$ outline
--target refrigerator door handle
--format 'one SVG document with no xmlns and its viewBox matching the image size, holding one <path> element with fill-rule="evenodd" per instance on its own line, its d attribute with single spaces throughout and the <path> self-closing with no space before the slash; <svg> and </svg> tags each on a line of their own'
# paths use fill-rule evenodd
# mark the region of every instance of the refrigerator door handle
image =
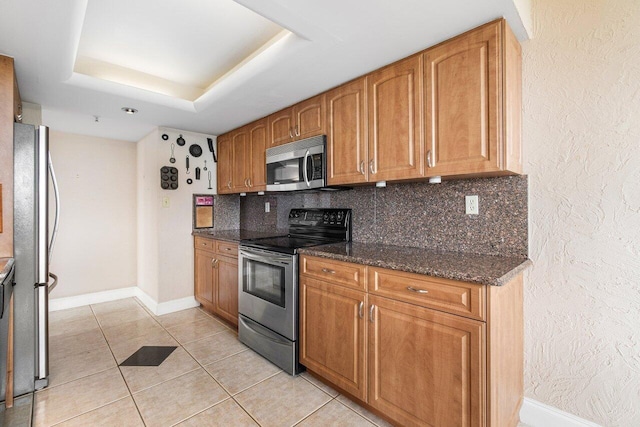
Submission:
<svg viewBox="0 0 640 427">
<path fill-rule="evenodd" d="M 45 387 L 48 383 L 48 340 L 48 286 L 44 285 L 36 286 L 36 304 L 37 316 L 36 335 L 37 353 L 35 363 L 36 361 L 36 390 Z"/>
<path fill-rule="evenodd" d="M 54 192 L 55 202 L 55 216 L 53 229 L 48 248 L 49 252 L 49 263 L 50 263 L 57 234 L 58 230 L 60 213 L 60 202 L 58 185 L 53 166 L 50 153 L 48 151 L 48 169 L 51 176 L 51 180 Z"/>
<path fill-rule="evenodd" d="M 56 286 L 58 281 L 58 277 L 57 275 L 53 273 L 49 273 L 49 277 L 53 279 L 53 282 L 48 285 L 48 293 L 50 293 Z"/>
<path fill-rule="evenodd" d="M 37 133 L 36 148 L 36 208 L 37 215 L 36 222 L 36 284 L 46 284 L 48 281 L 48 257 L 49 253 L 48 230 L 48 146 L 48 128 L 44 126 L 40 126 Z"/>
</svg>

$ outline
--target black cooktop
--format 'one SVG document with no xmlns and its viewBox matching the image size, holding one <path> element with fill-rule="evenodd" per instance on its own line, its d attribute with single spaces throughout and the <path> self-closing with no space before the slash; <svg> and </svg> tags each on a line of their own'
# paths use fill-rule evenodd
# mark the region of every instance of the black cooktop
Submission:
<svg viewBox="0 0 640 427">
<path fill-rule="evenodd" d="M 288 221 L 290 234 L 286 236 L 277 236 L 240 241 L 242 246 L 289 254 L 297 254 L 297 249 L 351 240 L 351 209 L 292 209 L 289 214 Z"/>
</svg>

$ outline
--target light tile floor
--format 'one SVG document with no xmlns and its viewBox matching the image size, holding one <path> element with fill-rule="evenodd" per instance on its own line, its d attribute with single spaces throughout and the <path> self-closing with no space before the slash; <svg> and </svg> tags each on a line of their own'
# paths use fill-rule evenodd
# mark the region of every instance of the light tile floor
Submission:
<svg viewBox="0 0 640 427">
<path fill-rule="evenodd" d="M 197 308 L 182 311 L 158 317 L 154 316 L 135 298 L 55 312 L 50 315 L 50 387 L 36 393 L 34 399 L 34 426 L 237 426 L 388 426 L 386 422 L 305 373 L 297 377 L 291 377 L 239 342 L 235 332 L 212 316 Z M 176 350 L 158 367 L 117 366 L 143 345 L 177 346 Z"/>
</svg>

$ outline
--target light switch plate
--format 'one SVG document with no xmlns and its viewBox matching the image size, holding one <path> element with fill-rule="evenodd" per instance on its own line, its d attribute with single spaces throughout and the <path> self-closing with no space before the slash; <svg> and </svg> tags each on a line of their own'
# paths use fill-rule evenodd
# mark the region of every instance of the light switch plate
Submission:
<svg viewBox="0 0 640 427">
<path fill-rule="evenodd" d="M 265 202 L 265 213 L 269 213 L 270 211 L 270 202 Z"/>
</svg>

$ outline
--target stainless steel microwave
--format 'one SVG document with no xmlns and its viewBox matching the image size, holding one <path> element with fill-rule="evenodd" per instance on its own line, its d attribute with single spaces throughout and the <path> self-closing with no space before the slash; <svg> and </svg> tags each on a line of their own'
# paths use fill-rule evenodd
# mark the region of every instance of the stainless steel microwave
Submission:
<svg viewBox="0 0 640 427">
<path fill-rule="evenodd" d="M 290 191 L 323 188 L 326 184 L 326 139 L 325 134 L 266 149 L 266 155 L 267 191 Z"/>
</svg>

